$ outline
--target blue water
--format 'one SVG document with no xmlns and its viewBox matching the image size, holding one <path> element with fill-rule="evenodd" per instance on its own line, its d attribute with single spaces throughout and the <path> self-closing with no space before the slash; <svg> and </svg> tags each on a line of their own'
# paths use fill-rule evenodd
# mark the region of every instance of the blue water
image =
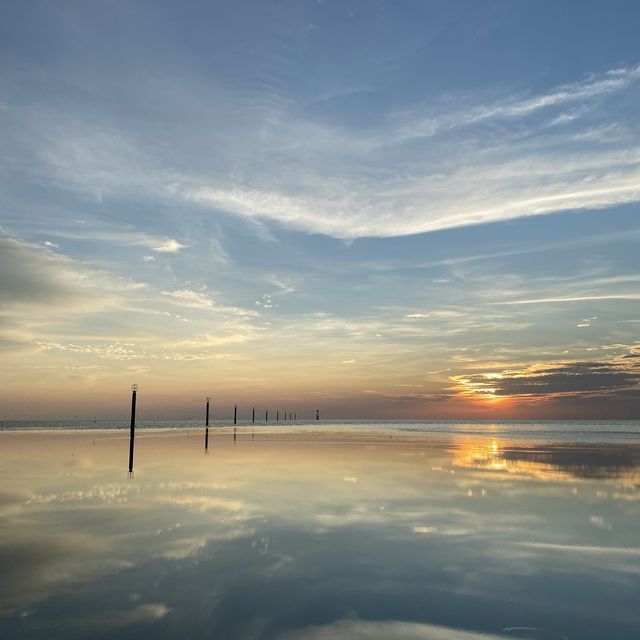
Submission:
<svg viewBox="0 0 640 640">
<path fill-rule="evenodd" d="M 238 421 L 238 428 L 252 428 L 259 432 L 312 432 L 328 435 L 361 435 L 418 437 L 439 440 L 454 438 L 483 437 L 499 438 L 519 442 L 542 442 L 604 444 L 640 444 L 640 421 L 361 421 L 357 420 L 337 421 L 315 421 L 274 421 L 267 423 L 262 422 Z M 0 430 L 69 429 L 73 430 L 96 429 L 127 429 L 129 425 L 124 421 L 64 420 L 41 421 L 0 421 Z M 179 429 L 198 428 L 203 426 L 203 420 L 145 420 L 137 422 L 137 429 Z M 211 421 L 212 429 L 233 427 L 233 421 Z"/>
<path fill-rule="evenodd" d="M 149 423 L 136 442 L 134 474 L 128 474 L 129 433 L 118 423 L 105 423 L 112 431 L 79 431 L 88 423 L 38 423 L 28 432 L 0 432 L 0 638 L 10 640 L 183 640 L 507 640 L 633 640 L 640 637 L 638 602 L 640 567 L 640 450 L 637 423 L 534 422 L 520 423 L 283 423 L 255 428 L 216 423 L 205 452 L 203 429 L 183 429 L 198 423 Z M 309 434 L 307 438 L 289 437 L 293 430 Z"/>
<path fill-rule="evenodd" d="M 128 474 L 129 433 L 118 423 L 5 423 L 0 438 L 0 636 L 1 640 L 184 640 L 507 640 L 634 640 L 640 636 L 637 600 L 640 589 L 640 424 L 624 422 L 343 422 L 281 423 L 255 427 L 215 422 L 205 451 L 203 430 L 197 422 L 148 422 L 136 441 L 134 474 Z M 30 426 L 38 431 L 8 431 L 6 426 Z"/>
</svg>

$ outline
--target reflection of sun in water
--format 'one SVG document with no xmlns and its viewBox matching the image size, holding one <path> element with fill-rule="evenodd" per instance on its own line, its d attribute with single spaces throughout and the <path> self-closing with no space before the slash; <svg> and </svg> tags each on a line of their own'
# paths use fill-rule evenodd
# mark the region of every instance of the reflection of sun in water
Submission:
<svg viewBox="0 0 640 640">
<path fill-rule="evenodd" d="M 501 471 L 508 471 L 507 462 L 502 456 L 502 451 L 497 439 L 493 439 L 489 442 L 484 439 L 480 441 L 463 441 L 458 449 L 454 454 L 453 461 L 454 466 L 477 468 L 487 469 Z"/>
<path fill-rule="evenodd" d="M 551 481 L 575 482 L 588 481 L 588 478 L 580 478 L 570 469 L 545 459 L 545 452 L 533 446 L 525 448 L 510 448 L 505 442 L 501 442 L 498 438 L 465 438 L 458 441 L 453 451 L 452 466 L 462 468 L 535 477 L 542 480 Z M 628 485 L 634 488 L 638 487 L 638 466 L 616 479 L 620 486 Z M 518 455 L 512 455 L 518 451 L 522 452 Z"/>
</svg>

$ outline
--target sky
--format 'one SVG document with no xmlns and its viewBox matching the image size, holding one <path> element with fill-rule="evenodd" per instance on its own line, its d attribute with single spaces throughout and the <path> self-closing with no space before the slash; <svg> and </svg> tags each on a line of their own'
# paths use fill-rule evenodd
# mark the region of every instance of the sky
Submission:
<svg viewBox="0 0 640 640">
<path fill-rule="evenodd" d="M 3 2 L 0 18 L 0 419 L 123 418 L 132 382 L 139 384 L 141 417 L 200 418 L 204 396 L 214 396 L 214 417 L 229 418 L 236 402 L 242 419 L 256 406 L 330 418 L 463 419 L 637 418 L 640 414 L 640 82 L 639 5 L 636 1 L 363 1 L 99 2 Z"/>
</svg>

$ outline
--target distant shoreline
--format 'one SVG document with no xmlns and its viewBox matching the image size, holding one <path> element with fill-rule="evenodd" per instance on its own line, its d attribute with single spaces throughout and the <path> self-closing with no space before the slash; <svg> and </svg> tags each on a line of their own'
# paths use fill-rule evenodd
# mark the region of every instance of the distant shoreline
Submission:
<svg viewBox="0 0 640 640">
<path fill-rule="evenodd" d="M 351 442 L 380 444 L 392 442 L 442 444 L 446 445 L 458 442 L 495 441 L 503 445 L 533 446 L 543 444 L 568 445 L 640 445 L 640 421 L 470 422 L 393 422 L 389 421 L 325 422 L 308 421 L 304 422 L 251 423 L 241 422 L 236 425 L 228 422 L 211 423 L 209 432 L 212 441 L 232 438 L 235 432 L 239 440 L 288 440 L 302 442 Z M 129 438 L 129 426 L 123 422 L 101 423 L 91 426 L 82 421 L 78 426 L 70 426 L 64 421 L 47 422 L 43 421 L 0 421 L 0 438 L 20 434 L 35 437 L 56 437 L 68 435 Z M 141 421 L 136 426 L 136 438 L 147 438 L 154 435 L 166 437 L 182 436 L 197 438 L 204 434 L 204 424 L 171 422 L 165 426 L 149 421 Z"/>
</svg>

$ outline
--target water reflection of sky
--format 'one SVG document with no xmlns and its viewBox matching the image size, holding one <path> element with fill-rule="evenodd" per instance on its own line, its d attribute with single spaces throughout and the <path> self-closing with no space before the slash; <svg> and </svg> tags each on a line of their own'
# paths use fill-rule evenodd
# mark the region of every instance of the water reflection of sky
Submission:
<svg viewBox="0 0 640 640">
<path fill-rule="evenodd" d="M 0 638 L 134 638 L 256 638 L 331 640 L 347 638 L 470 639 L 484 637 L 553 638 L 634 638 L 640 635 L 637 601 L 640 579 L 640 448 L 632 445 L 517 445 L 491 437 L 454 439 L 446 443 L 385 440 L 352 441 L 251 438 L 249 430 L 242 430 L 235 446 L 229 433 L 215 435 L 209 456 L 202 452 L 202 432 L 143 434 L 137 441 L 135 478 L 126 478 L 127 438 L 121 433 L 5 433 L 1 435 L 0 552 Z"/>
</svg>

